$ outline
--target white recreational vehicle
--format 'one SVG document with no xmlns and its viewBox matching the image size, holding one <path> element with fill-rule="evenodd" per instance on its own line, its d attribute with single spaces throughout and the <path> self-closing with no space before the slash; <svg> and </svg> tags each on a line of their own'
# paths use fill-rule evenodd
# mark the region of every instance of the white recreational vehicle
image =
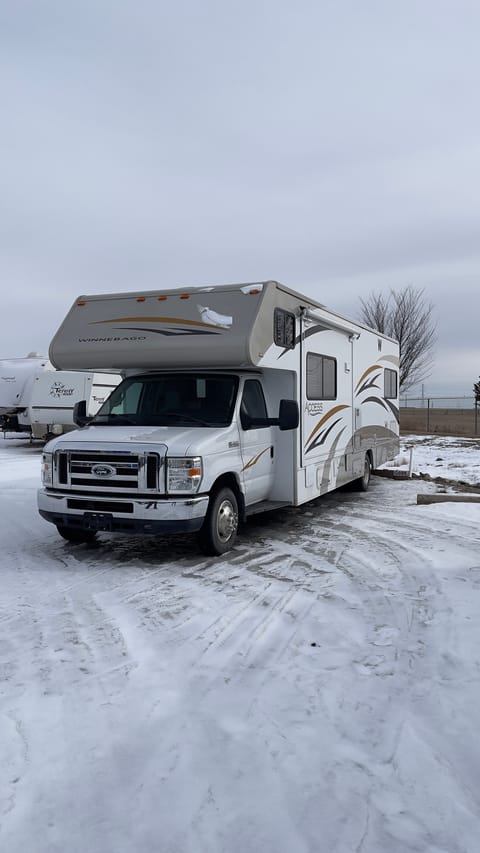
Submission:
<svg viewBox="0 0 480 853">
<path fill-rule="evenodd" d="M 385 336 L 327 310 L 325 306 L 274 281 L 137 293 L 84 296 L 77 299 L 50 344 L 51 363 L 63 370 L 120 371 L 124 379 L 93 418 L 86 417 L 85 404 L 77 406 L 78 431 L 54 439 L 46 446 L 42 466 L 43 486 L 38 495 L 39 513 L 69 541 L 88 541 L 98 531 L 154 533 L 197 532 L 204 552 L 219 555 L 233 546 L 239 521 L 253 513 L 282 506 L 298 506 L 351 481 L 366 490 L 373 469 L 398 453 L 398 344 Z"/>
<path fill-rule="evenodd" d="M 95 414 L 119 381 L 119 376 L 77 371 L 57 371 L 47 358 L 31 352 L 27 357 L 0 360 L 0 427 L 3 432 L 19 432 L 41 440 L 76 428 L 73 418 L 74 406 L 80 400 L 86 400 L 89 415 Z"/>
</svg>

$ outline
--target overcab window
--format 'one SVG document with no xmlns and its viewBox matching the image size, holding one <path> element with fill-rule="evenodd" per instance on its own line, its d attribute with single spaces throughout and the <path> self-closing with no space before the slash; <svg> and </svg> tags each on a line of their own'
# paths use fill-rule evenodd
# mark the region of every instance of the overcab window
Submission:
<svg viewBox="0 0 480 853">
<path fill-rule="evenodd" d="M 295 315 L 282 309 L 276 308 L 274 310 L 274 343 L 279 346 L 289 349 L 294 349 L 295 345 Z"/>
<path fill-rule="evenodd" d="M 337 364 L 336 359 L 324 355 L 312 353 L 308 353 L 306 362 L 307 370 L 306 390 L 307 394 L 307 399 L 314 400 L 332 400 L 336 399 L 337 393 Z"/>
</svg>

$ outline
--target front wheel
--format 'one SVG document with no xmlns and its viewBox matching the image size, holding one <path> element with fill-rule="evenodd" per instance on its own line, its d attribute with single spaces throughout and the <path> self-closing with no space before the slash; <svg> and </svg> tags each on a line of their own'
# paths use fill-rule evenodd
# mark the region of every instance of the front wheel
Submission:
<svg viewBox="0 0 480 853">
<path fill-rule="evenodd" d="M 70 542 L 77 543 L 85 543 L 94 541 L 96 535 L 95 531 L 77 529 L 62 525 L 56 525 L 57 530 L 61 537 Z"/>
<path fill-rule="evenodd" d="M 372 467 L 370 456 L 367 454 L 365 457 L 364 468 L 364 472 L 362 476 L 357 480 L 355 482 L 356 488 L 360 491 L 366 492 L 369 487 L 371 477 Z"/>
<path fill-rule="evenodd" d="M 198 535 L 200 546 L 205 554 L 218 556 L 223 554 L 232 548 L 235 541 L 238 529 L 238 501 L 233 491 L 229 487 L 224 487 L 211 496 L 206 518 Z"/>
</svg>

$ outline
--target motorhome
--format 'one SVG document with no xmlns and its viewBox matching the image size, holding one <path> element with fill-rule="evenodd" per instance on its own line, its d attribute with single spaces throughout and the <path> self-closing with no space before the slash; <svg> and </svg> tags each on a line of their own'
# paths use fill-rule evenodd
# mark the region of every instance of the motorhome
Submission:
<svg viewBox="0 0 480 853">
<path fill-rule="evenodd" d="M 321 304 L 273 280 L 256 283 L 83 296 L 76 299 L 50 344 L 49 357 L 57 369 L 118 372 L 124 377 L 94 417 L 89 417 L 84 403 L 76 404 L 77 431 L 52 440 L 45 448 L 42 466 L 43 485 L 38 494 L 39 512 L 65 539 L 78 542 L 91 540 L 98 531 L 141 534 L 196 533 L 204 553 L 219 555 L 233 547 L 239 523 L 253 513 L 285 506 L 299 506 L 348 483 L 367 490 L 372 470 L 398 453 L 399 431 L 398 396 L 399 347 L 396 341 L 327 309 Z"/>
<path fill-rule="evenodd" d="M 55 370 L 49 359 L 36 353 L 30 353 L 27 357 L 0 360 L 0 427 L 3 432 L 21 433 L 34 439 L 45 440 L 50 437 L 76 428 L 73 418 L 75 404 L 80 400 L 85 400 L 89 415 L 94 415 L 120 380 L 119 375 L 81 371 L 69 371 Z"/>
</svg>

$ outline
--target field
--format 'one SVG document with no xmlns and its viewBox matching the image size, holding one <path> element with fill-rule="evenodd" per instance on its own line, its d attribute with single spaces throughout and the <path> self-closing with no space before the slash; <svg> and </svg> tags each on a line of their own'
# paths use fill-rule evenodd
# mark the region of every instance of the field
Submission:
<svg viewBox="0 0 480 853">
<path fill-rule="evenodd" d="M 400 426 L 402 434 L 427 434 L 450 435 L 473 437 L 480 434 L 480 413 L 475 418 L 475 408 L 464 409 L 456 408 L 438 408 L 432 407 L 428 408 L 402 407 L 400 411 Z"/>
</svg>

